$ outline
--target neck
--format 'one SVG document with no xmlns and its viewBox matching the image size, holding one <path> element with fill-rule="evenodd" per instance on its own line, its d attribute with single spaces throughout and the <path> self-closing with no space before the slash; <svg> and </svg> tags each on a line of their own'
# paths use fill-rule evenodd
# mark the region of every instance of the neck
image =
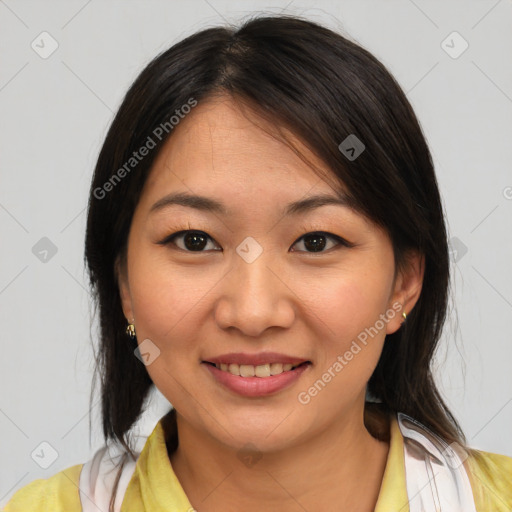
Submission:
<svg viewBox="0 0 512 512">
<path fill-rule="evenodd" d="M 370 512 L 375 508 L 386 463 L 389 446 L 387 442 L 378 440 L 371 436 L 364 426 L 363 414 L 351 415 L 349 421 L 341 419 L 329 428 L 290 449 L 277 452 L 267 452 L 242 458 L 238 451 L 217 442 L 193 428 L 178 413 L 179 446 L 170 456 L 172 467 L 191 503 L 198 512 L 209 512 L 243 510 L 248 512 L 265 510 L 296 511 L 301 509 L 330 511 L 349 510 L 353 512 Z"/>
</svg>

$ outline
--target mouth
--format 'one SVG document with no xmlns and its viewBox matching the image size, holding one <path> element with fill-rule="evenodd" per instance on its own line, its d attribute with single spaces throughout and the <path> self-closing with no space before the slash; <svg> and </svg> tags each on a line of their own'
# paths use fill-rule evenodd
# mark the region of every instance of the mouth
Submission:
<svg viewBox="0 0 512 512">
<path fill-rule="evenodd" d="M 307 373 L 312 365 L 311 361 L 276 353 L 267 352 L 256 354 L 246 354 L 242 353 L 232 354 L 227 354 L 201 361 L 202 365 L 218 385 L 240 396 L 255 398 L 261 398 L 278 393 L 290 387 L 300 379 L 303 373 Z"/>
<path fill-rule="evenodd" d="M 236 376 L 247 378 L 253 377 L 266 378 L 282 374 L 286 372 L 290 372 L 300 367 L 311 364 L 311 361 L 304 361 L 298 364 L 284 363 L 268 363 L 257 365 L 230 363 L 215 363 L 208 361 L 204 361 L 202 362 L 213 366 L 223 372 Z"/>
</svg>

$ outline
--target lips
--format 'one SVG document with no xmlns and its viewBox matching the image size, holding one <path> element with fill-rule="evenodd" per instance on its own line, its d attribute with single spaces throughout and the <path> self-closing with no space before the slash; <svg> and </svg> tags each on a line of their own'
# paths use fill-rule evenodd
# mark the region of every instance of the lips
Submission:
<svg viewBox="0 0 512 512">
<path fill-rule="evenodd" d="M 268 352 L 262 352 L 258 354 L 231 353 L 215 357 L 202 361 L 203 365 L 219 384 L 240 395 L 251 397 L 261 397 L 273 394 L 290 386 L 311 366 L 311 362 L 305 359 L 283 354 Z"/>
</svg>

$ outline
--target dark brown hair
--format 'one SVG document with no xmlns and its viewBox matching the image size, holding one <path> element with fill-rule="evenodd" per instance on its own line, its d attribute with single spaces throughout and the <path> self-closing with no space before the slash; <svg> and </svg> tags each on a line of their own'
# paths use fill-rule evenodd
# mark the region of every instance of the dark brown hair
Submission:
<svg viewBox="0 0 512 512">
<path fill-rule="evenodd" d="M 99 311 L 100 336 L 96 371 L 100 374 L 103 433 L 106 440 L 117 440 L 129 451 L 126 435 L 144 410 L 144 403 L 153 385 L 145 367 L 134 355 L 137 341 L 130 341 L 125 334 L 126 320 L 123 314 L 115 272 L 116 258 L 125 258 L 127 239 L 133 214 L 145 181 L 161 146 L 172 134 L 172 130 L 156 142 L 156 146 L 121 179 L 112 181 L 115 174 L 162 124 L 192 99 L 201 102 L 217 94 L 225 94 L 251 109 L 277 129 L 283 127 L 289 130 L 326 163 L 333 179 L 344 186 L 359 211 L 387 231 L 392 242 L 397 268 L 405 264 L 407 251 L 414 248 L 424 256 L 425 272 L 421 295 L 402 328 L 388 336 L 377 366 L 367 387 L 388 412 L 402 412 L 415 418 L 449 442 L 466 443 L 463 432 L 441 397 L 433 378 L 431 364 L 445 321 L 449 284 L 449 257 L 443 211 L 430 152 L 418 121 L 403 91 L 382 63 L 360 45 L 316 23 L 292 16 L 261 16 L 250 19 L 237 28 L 209 28 L 193 34 L 159 55 L 145 67 L 128 91 L 110 127 L 96 165 L 89 198 L 85 253 L 92 288 Z M 352 162 L 337 148 L 351 133 L 364 143 L 365 151 Z"/>
</svg>

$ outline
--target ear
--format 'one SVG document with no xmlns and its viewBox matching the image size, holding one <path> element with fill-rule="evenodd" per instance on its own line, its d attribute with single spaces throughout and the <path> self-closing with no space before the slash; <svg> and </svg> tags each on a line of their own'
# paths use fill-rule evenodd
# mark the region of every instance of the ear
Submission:
<svg viewBox="0 0 512 512">
<path fill-rule="evenodd" d="M 134 318 L 130 291 L 128 281 L 126 258 L 119 254 L 116 258 L 114 266 L 115 274 L 117 279 L 123 312 L 126 319 L 131 322 Z"/>
<path fill-rule="evenodd" d="M 397 331 L 404 320 L 402 314 L 404 312 L 408 315 L 414 307 L 421 293 L 425 268 L 424 255 L 416 250 L 409 250 L 406 254 L 406 261 L 403 268 L 397 271 L 397 275 L 395 279 L 393 292 L 388 305 L 389 309 L 396 312 L 395 316 L 388 321 L 386 329 L 386 334 L 391 334 Z"/>
</svg>

